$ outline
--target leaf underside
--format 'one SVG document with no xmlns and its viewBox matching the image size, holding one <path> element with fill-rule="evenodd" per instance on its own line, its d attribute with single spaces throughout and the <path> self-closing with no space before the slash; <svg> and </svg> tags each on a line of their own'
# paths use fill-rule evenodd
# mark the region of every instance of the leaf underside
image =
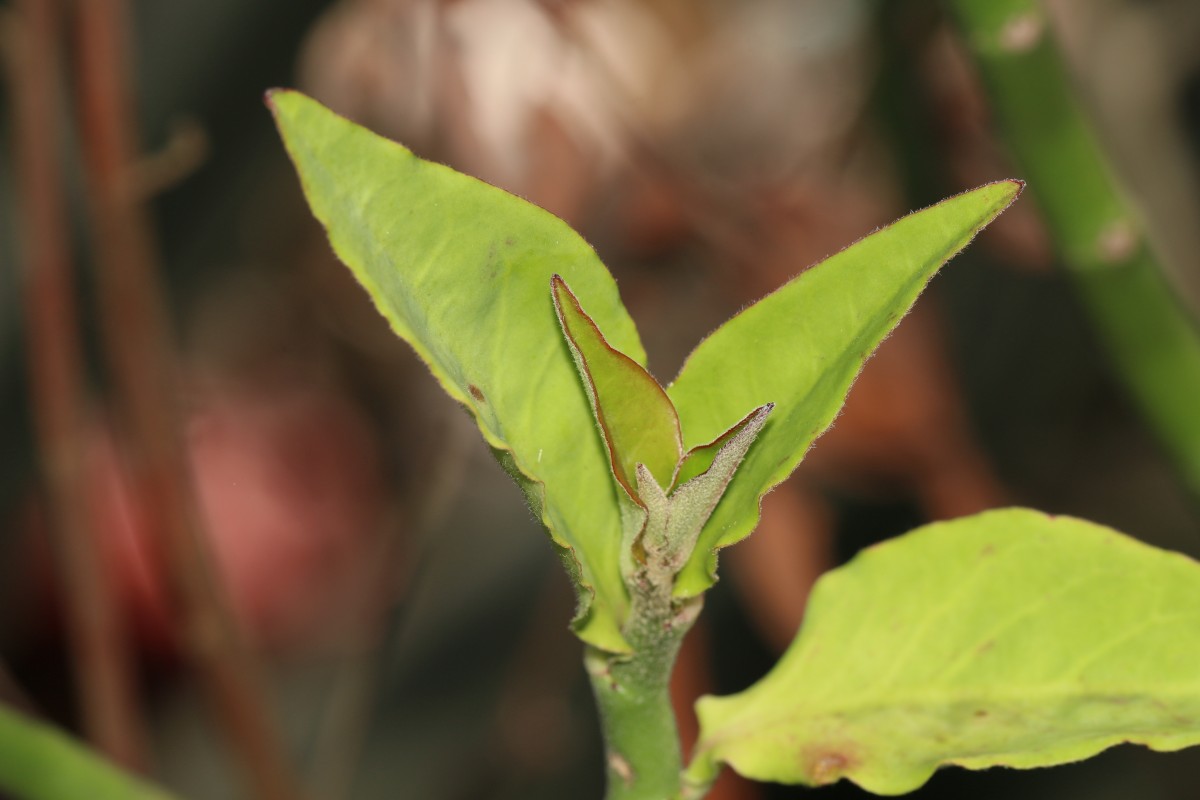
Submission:
<svg viewBox="0 0 1200 800">
<path fill-rule="evenodd" d="M 877 794 L 901 794 L 918 788 L 940 765 L 1038 767 L 1080 760 L 1118 743 L 1132 742 L 1167 751 L 1200 744 L 1200 564 L 1181 555 L 1161 551 L 1093 523 L 1011 508 L 929 526 L 870 549 L 821 579 L 813 591 L 803 629 L 784 657 L 764 679 L 740 695 L 701 699 L 697 707 L 702 729 L 698 763 L 726 762 L 742 775 L 759 780 L 820 785 L 845 777 Z"/>
<path fill-rule="evenodd" d="M 700 594 L 715 582 L 716 550 L 742 540 L 758 522 L 760 498 L 792 472 L 816 437 L 827 428 L 843 404 L 852 383 L 868 357 L 907 312 L 934 273 L 1013 201 L 1023 187 L 1019 181 L 1000 181 L 957 196 L 910 215 L 866 237 L 808 270 L 725 323 L 696 348 L 667 392 L 676 406 L 687 449 L 716 438 L 735 419 L 750 409 L 774 402 L 776 409 L 702 533 L 699 544 L 676 582 L 675 593 L 682 598 Z"/>
<path fill-rule="evenodd" d="M 520 485 L 554 540 L 564 550 L 580 596 L 575 631 L 584 641 L 611 652 L 629 650 L 618 628 L 628 602 L 617 561 L 621 519 L 607 456 L 595 427 L 590 407 L 557 321 L 548 287 L 554 273 L 567 280 L 613 347 L 644 365 L 645 355 L 633 323 L 621 303 L 613 279 L 592 250 L 569 226 L 544 210 L 451 169 L 419 159 L 408 150 L 346 120 L 296 91 L 273 91 L 269 103 L 312 210 L 327 230 L 334 250 L 364 287 L 393 330 L 414 348 L 446 391 L 473 414 L 486 441 Z"/>
<path fill-rule="evenodd" d="M 709 470 L 720 453 L 743 429 L 754 417 L 760 413 L 762 409 L 757 409 L 709 443 L 692 447 L 683 457 L 673 481 L 673 487 L 681 486 Z"/>
</svg>

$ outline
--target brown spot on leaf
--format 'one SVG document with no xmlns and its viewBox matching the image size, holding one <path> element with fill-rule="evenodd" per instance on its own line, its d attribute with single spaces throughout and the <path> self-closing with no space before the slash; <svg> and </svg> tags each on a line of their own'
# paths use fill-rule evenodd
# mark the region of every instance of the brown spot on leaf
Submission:
<svg viewBox="0 0 1200 800">
<path fill-rule="evenodd" d="M 843 749 L 821 749 L 809 756 L 809 774 L 814 785 L 823 785 L 835 783 L 839 780 L 851 769 L 855 766 L 855 759 Z"/>
<path fill-rule="evenodd" d="M 479 403 L 487 403 L 486 398 L 482 391 L 475 384 L 469 384 L 468 389 L 471 396 Z"/>
<path fill-rule="evenodd" d="M 486 262 L 489 280 L 497 280 L 503 263 L 503 259 L 499 257 L 496 242 L 490 244 Z"/>
<path fill-rule="evenodd" d="M 985 709 L 979 709 L 974 712 L 974 716 L 980 719 L 985 718 L 989 716 L 989 712 Z"/>
</svg>

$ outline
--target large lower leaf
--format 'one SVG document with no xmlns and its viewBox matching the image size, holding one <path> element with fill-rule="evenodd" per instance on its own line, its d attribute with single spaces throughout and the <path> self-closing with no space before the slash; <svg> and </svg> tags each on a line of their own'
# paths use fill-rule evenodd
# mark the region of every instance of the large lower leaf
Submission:
<svg viewBox="0 0 1200 800">
<path fill-rule="evenodd" d="M 101 757 L 56 729 L 0 706 L 0 793 L 18 800 L 78 800 L 83 797 L 92 800 L 172 800 L 167 793 L 141 779 L 125 773 Z"/>
<path fill-rule="evenodd" d="M 817 583 L 799 636 L 771 674 L 740 695 L 700 700 L 701 741 L 692 775 L 709 776 L 718 761 L 753 779 L 820 785 L 845 777 L 878 794 L 899 794 L 918 788 L 939 765 L 1039 767 L 1079 760 L 1120 742 L 1140 743 L 1162 751 L 1200 744 L 1200 564 L 1180 555 L 1158 550 L 1093 523 L 1014 508 L 929 526 L 867 550 Z"/>
<path fill-rule="evenodd" d="M 775 402 L 775 411 L 703 531 L 698 547 L 676 582 L 676 594 L 687 598 L 705 591 L 715 580 L 716 550 L 744 538 L 757 523 L 760 497 L 791 474 L 812 442 L 831 424 L 864 362 L 909 309 L 934 273 L 1012 202 L 1023 187 L 1019 181 L 1002 181 L 962 194 L 912 214 L 868 236 L 803 273 L 724 324 L 696 348 L 667 392 L 677 408 L 687 448 L 713 440 L 748 409 Z"/>
<path fill-rule="evenodd" d="M 523 486 L 556 543 L 568 549 L 581 597 L 575 630 L 586 642 L 614 652 L 628 649 L 618 629 L 628 601 L 617 563 L 622 524 L 606 454 L 594 427 L 591 410 L 555 316 L 549 286 L 555 272 L 565 278 L 614 347 L 642 364 L 646 360 L 634 326 L 621 304 L 614 281 L 588 245 L 564 223 L 547 212 L 486 184 L 414 156 L 411 152 L 340 117 L 298 92 L 274 91 L 268 100 L 315 216 L 325 225 L 336 254 L 349 266 L 394 330 L 416 350 L 448 393 L 468 409 L 505 466 Z"/>
</svg>

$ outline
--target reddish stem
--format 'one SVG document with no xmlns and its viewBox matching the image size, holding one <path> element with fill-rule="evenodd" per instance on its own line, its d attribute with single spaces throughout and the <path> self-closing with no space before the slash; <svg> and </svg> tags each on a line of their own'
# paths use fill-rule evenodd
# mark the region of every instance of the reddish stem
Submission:
<svg viewBox="0 0 1200 800">
<path fill-rule="evenodd" d="M 37 448 L 45 489 L 53 548 L 57 561 L 69 642 L 86 736 L 106 755 L 128 766 L 144 766 L 144 730 L 138 713 L 127 639 L 101 560 L 97 540 L 89 528 L 83 450 L 85 438 L 85 392 L 75 294 L 70 258 L 61 166 L 56 148 L 60 126 L 55 102 L 61 98 L 57 13 L 52 0 L 21 0 L 5 47 L 14 108 L 14 160 L 18 166 L 20 206 L 26 234 L 24 296 L 29 385 Z"/>
<path fill-rule="evenodd" d="M 184 444 L 176 395 L 172 335 L 159 281 L 158 256 L 149 221 L 131 176 L 137 150 L 133 121 L 135 117 L 128 70 L 127 8 L 122 0 L 77 0 L 75 7 L 78 97 L 89 207 L 96 248 L 97 281 L 105 356 L 114 378 L 117 411 L 125 436 L 128 463 L 139 499 L 172 602 L 179 615 L 183 643 L 198 670 L 255 795 L 259 800 L 288 800 L 299 795 L 265 706 L 254 660 L 237 633 L 209 552 Z"/>
</svg>

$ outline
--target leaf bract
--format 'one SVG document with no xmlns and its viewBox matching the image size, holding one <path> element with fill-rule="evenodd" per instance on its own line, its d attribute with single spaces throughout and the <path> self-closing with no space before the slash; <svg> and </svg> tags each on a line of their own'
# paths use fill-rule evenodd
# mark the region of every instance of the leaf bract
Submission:
<svg viewBox="0 0 1200 800">
<path fill-rule="evenodd" d="M 556 311 L 591 403 L 596 421 L 608 449 L 611 467 L 615 478 L 632 500 L 640 502 L 637 488 L 636 465 L 643 462 L 661 486 L 668 486 L 683 452 L 678 418 L 674 407 L 664 390 L 642 365 L 610 346 L 593 320 L 585 312 L 564 280 L 556 274 L 551 281 Z"/>
</svg>

